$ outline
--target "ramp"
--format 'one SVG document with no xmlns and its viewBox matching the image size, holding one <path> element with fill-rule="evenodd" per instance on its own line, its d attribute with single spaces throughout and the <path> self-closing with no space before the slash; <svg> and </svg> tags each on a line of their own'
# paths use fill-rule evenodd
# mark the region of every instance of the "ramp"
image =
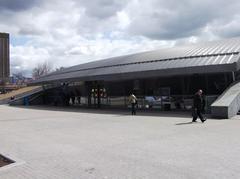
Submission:
<svg viewBox="0 0 240 179">
<path fill-rule="evenodd" d="M 228 119 L 236 115 L 240 109 L 240 81 L 236 81 L 238 82 L 235 82 L 228 88 L 224 91 L 222 95 L 218 97 L 216 101 L 211 105 L 211 109 L 212 117 L 223 119 Z"/>
<path fill-rule="evenodd" d="M 43 90 L 42 86 L 29 86 L 27 87 L 21 88 L 17 90 L 12 91 L 12 92 L 0 95 L 0 104 L 6 104 L 10 103 L 12 99 L 11 99 L 13 96 L 14 100 L 19 98 L 23 98 L 24 96 L 28 96 L 43 91 Z"/>
</svg>

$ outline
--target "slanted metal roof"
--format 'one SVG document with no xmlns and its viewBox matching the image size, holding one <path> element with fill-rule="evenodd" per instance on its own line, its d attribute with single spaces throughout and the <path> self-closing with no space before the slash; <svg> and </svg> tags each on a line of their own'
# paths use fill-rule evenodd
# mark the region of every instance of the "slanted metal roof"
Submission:
<svg viewBox="0 0 240 179">
<path fill-rule="evenodd" d="M 197 44 L 158 50 L 134 54 L 111 58 L 78 65 L 64 69 L 60 71 L 49 74 L 33 82 L 34 83 L 47 83 L 53 81 L 58 81 L 81 80 L 87 81 L 96 80 L 113 80 L 139 78 L 159 76 L 164 76 L 185 74 L 202 73 L 225 72 L 235 71 L 239 70 L 240 64 L 239 58 L 240 48 L 240 38 L 233 38 L 224 40 L 201 43 Z"/>
</svg>

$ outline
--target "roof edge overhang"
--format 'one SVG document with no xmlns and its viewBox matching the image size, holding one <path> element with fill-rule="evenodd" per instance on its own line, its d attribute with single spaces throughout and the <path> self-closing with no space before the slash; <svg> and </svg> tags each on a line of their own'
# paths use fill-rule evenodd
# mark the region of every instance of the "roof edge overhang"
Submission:
<svg viewBox="0 0 240 179">
<path fill-rule="evenodd" d="M 65 78 L 57 78 L 57 74 L 55 79 L 51 80 L 44 80 L 44 76 L 41 81 L 41 79 L 32 82 L 30 85 L 45 84 L 57 83 L 66 82 L 87 81 L 112 81 L 127 80 L 136 79 L 160 77 L 164 77 L 182 75 L 202 74 L 221 73 L 236 71 L 238 70 L 238 64 L 236 63 L 230 63 L 232 64 L 213 65 L 203 66 L 187 67 L 179 68 L 165 69 L 157 70 L 141 71 L 122 73 L 104 74 L 100 75 L 79 77 Z"/>
</svg>

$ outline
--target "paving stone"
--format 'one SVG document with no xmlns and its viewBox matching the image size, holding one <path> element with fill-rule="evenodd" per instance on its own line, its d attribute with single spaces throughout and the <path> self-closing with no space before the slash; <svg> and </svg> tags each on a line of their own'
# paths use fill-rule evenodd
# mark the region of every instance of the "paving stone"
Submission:
<svg viewBox="0 0 240 179">
<path fill-rule="evenodd" d="M 240 163 L 240 152 L 239 134 L 240 118 L 237 116 L 229 120 L 216 120 L 210 119 L 204 123 L 199 122 L 195 123 L 190 123 L 191 120 L 190 115 L 173 113 L 173 112 L 154 114 L 142 112 L 135 116 L 131 116 L 128 111 L 109 111 L 78 109 L 68 109 L 48 107 L 47 108 L 37 107 L 30 108 L 14 107 L 0 105 L 0 154 L 5 154 L 13 159 L 17 159 L 18 165 L 4 169 L 0 167 L 0 179 L 101 179 L 160 179 L 158 178 L 199 179 L 205 178 L 214 179 L 224 178 L 239 179 L 240 177 L 239 169 Z"/>
</svg>

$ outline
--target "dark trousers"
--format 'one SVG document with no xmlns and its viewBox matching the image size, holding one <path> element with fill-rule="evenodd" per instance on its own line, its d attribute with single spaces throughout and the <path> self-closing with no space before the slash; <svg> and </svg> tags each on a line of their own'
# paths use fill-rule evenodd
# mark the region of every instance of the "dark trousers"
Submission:
<svg viewBox="0 0 240 179">
<path fill-rule="evenodd" d="M 193 111 L 193 121 L 192 119 L 193 122 L 197 120 L 198 116 L 202 122 L 203 120 L 204 122 L 204 117 L 203 117 L 201 109 L 197 108 L 194 108 Z"/>
<path fill-rule="evenodd" d="M 134 103 L 132 103 L 132 109 L 131 107 L 132 111 L 132 115 L 136 115 L 136 106 L 135 108 L 136 104 Z"/>
</svg>

